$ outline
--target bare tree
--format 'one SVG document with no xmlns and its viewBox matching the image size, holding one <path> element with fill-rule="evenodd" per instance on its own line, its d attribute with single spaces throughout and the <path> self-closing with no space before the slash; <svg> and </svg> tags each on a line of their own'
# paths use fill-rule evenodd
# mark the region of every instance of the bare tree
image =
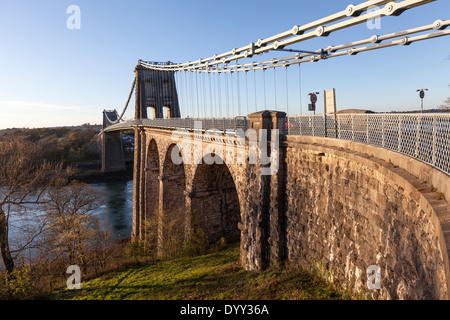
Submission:
<svg viewBox="0 0 450 320">
<path fill-rule="evenodd" d="M 184 256 L 194 256 L 203 254 L 207 251 L 209 244 L 207 235 L 201 226 L 200 221 L 197 215 L 191 212 L 184 213 L 179 210 L 158 210 L 153 214 L 146 218 L 145 225 L 145 229 L 143 243 L 143 253 L 154 260 L 157 258 L 167 260 L 175 259 Z M 139 241 L 133 244 L 138 245 Z"/>
<path fill-rule="evenodd" d="M 38 216 L 36 208 L 33 209 L 33 205 L 43 204 L 43 195 L 51 186 L 55 186 L 63 184 L 71 173 L 70 170 L 64 170 L 62 164 L 53 164 L 46 162 L 41 162 L 39 152 L 35 144 L 22 138 L 16 137 L 9 137 L 0 142 L 0 248 L 1 254 L 6 270 L 9 275 L 15 269 L 15 258 L 23 251 L 31 246 L 36 238 L 41 234 L 45 227 L 45 219 L 41 220 Z M 10 244 L 10 233 L 13 226 L 14 217 L 27 217 L 33 221 L 34 227 L 29 229 L 26 240 L 21 243 Z"/>
<path fill-rule="evenodd" d="M 444 102 L 445 103 L 437 108 L 444 111 L 450 111 L 450 97 L 448 97 Z"/>
<path fill-rule="evenodd" d="M 48 218 L 48 228 L 45 234 L 45 241 L 48 252 L 55 258 L 61 258 L 68 261 L 72 264 L 77 264 L 83 267 L 87 265 L 87 256 L 102 244 L 98 242 L 105 236 L 98 219 L 91 213 L 101 206 L 103 199 L 100 193 L 88 185 L 83 183 L 73 182 L 70 184 L 60 188 L 50 188 L 45 196 L 46 200 L 45 210 Z"/>
<path fill-rule="evenodd" d="M 446 97 L 448 98 L 444 101 L 444 104 L 438 107 L 439 110 L 446 111 L 450 111 L 450 97 Z M 450 83 L 448 86 L 450 87 Z M 450 57 L 449 58 L 450 60 Z"/>
</svg>

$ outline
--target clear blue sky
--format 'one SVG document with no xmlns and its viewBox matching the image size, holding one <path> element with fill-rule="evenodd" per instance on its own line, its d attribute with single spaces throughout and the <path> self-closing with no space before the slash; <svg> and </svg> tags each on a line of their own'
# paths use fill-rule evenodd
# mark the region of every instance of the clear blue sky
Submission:
<svg viewBox="0 0 450 320">
<path fill-rule="evenodd" d="M 53 0 L 44 1 L 2 0 L 0 8 L 0 128 L 15 127 L 36 127 L 100 123 L 103 109 L 123 109 L 134 75 L 133 70 L 138 60 L 186 62 L 212 56 L 275 34 L 345 9 L 351 0 L 295 1 L 242 0 L 238 1 L 174 0 L 157 1 Z M 302 65 L 302 95 L 306 101 L 308 92 L 337 88 L 338 109 L 353 108 L 370 109 L 376 111 L 415 110 L 420 108 L 420 101 L 415 90 L 424 87 L 430 89 L 425 100 L 425 108 L 437 107 L 450 95 L 450 36 L 413 44 L 408 47 L 397 47 Z M 440 0 L 406 12 L 400 17 L 383 17 L 381 30 L 369 30 L 364 24 L 332 34 L 328 38 L 316 39 L 294 46 L 306 50 L 314 50 L 333 44 L 340 44 L 367 38 L 375 34 L 384 34 L 429 24 L 438 19 L 450 19 L 450 0 Z M 69 30 L 66 25 L 68 5 L 79 5 L 81 12 L 81 30 Z M 132 119 L 134 102 L 126 116 Z M 353 0 L 354 5 L 364 0 Z M 270 53 L 264 57 L 272 58 Z"/>
</svg>

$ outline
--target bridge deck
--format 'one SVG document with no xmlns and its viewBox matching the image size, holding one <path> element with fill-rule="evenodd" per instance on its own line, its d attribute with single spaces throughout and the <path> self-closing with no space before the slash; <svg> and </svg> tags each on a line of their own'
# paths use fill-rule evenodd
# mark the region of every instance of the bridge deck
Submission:
<svg viewBox="0 0 450 320">
<path fill-rule="evenodd" d="M 336 138 L 366 143 L 402 153 L 427 163 L 445 172 L 450 174 L 450 114 L 445 114 L 340 114 L 336 115 L 329 115 L 291 116 L 286 119 L 286 134 Z M 214 129 L 218 132 L 234 132 L 238 129 L 245 131 L 249 128 L 249 119 L 245 117 L 235 117 L 233 118 L 187 118 L 165 119 L 151 119 L 131 120 L 119 123 L 106 128 L 103 132 L 110 132 L 142 127 L 170 129 L 180 129 L 205 131 Z"/>
</svg>

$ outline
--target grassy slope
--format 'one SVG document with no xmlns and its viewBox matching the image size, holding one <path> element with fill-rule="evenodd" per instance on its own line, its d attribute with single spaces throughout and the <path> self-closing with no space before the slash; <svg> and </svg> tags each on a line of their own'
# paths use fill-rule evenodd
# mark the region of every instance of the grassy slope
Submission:
<svg viewBox="0 0 450 320">
<path fill-rule="evenodd" d="M 243 300 L 270 299 L 342 299 L 347 297 L 336 291 L 322 279 L 298 267 L 286 267 L 282 269 L 270 269 L 263 272 L 248 272 L 237 266 L 237 262 L 239 255 L 239 245 L 234 244 L 221 251 L 203 256 L 191 258 L 185 258 L 172 261 L 161 261 L 151 265 L 126 269 L 126 270 L 109 273 L 98 278 L 83 282 L 81 290 L 61 291 L 52 295 L 51 299 L 93 299 L 102 300 L 111 299 L 115 300 L 136 299 L 164 300 L 177 299 L 201 300 L 208 299 L 231 300 L 239 299 Z"/>
</svg>

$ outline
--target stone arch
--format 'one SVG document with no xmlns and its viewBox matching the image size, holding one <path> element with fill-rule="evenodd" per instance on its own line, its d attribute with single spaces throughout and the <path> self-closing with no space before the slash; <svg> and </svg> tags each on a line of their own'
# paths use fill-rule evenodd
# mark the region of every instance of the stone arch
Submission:
<svg viewBox="0 0 450 320">
<path fill-rule="evenodd" d="M 172 159 L 172 154 L 177 154 L 181 157 L 181 152 L 179 148 L 176 144 L 171 144 L 165 153 L 163 163 L 162 171 L 159 178 L 160 184 L 160 208 L 158 218 L 158 254 L 162 255 L 166 254 L 164 247 L 166 244 L 171 243 L 175 238 L 186 237 L 186 234 L 188 218 L 186 214 L 186 207 L 185 196 L 186 184 L 185 171 L 183 162 L 179 163 L 176 159 Z"/>
<path fill-rule="evenodd" d="M 181 152 L 179 148 L 176 144 L 171 144 L 165 153 L 163 169 L 160 178 L 162 185 L 162 210 L 174 210 L 184 214 L 185 210 L 185 194 L 186 186 L 185 171 L 183 163 L 178 163 L 177 159 L 172 159 L 172 153 L 176 154 L 176 151 L 181 156 Z"/>
<path fill-rule="evenodd" d="M 146 165 L 146 180 L 145 178 L 146 184 L 145 188 L 146 190 L 146 200 L 145 219 L 144 223 L 142 227 L 145 228 L 145 222 L 149 221 L 153 217 L 156 215 L 159 209 L 160 189 L 160 184 L 159 180 L 160 172 L 160 164 L 158 147 L 155 139 L 151 139 L 150 143 L 148 145 Z M 146 234 L 144 231 L 144 237 Z"/>
<path fill-rule="evenodd" d="M 199 217 L 200 224 L 208 236 L 208 240 L 212 243 L 224 237 L 227 242 L 235 241 L 240 239 L 240 231 L 237 224 L 241 221 L 241 213 L 239 199 L 237 189 L 231 171 L 225 163 L 221 164 L 211 164 L 201 163 L 196 168 L 192 184 L 191 203 L 191 209 L 193 214 Z"/>
</svg>

